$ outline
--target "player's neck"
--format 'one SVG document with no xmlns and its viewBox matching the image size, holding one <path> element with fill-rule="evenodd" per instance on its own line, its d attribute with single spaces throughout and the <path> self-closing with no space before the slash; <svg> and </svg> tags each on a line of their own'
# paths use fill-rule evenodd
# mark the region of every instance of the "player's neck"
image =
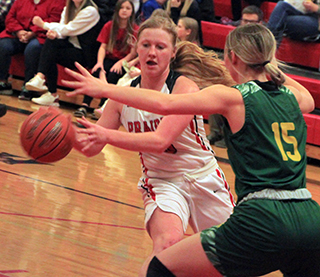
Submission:
<svg viewBox="0 0 320 277">
<path fill-rule="evenodd" d="M 142 74 L 141 76 L 141 80 L 140 87 L 143 88 L 155 90 L 160 91 L 165 83 L 166 80 L 168 76 L 168 72 L 164 73 L 159 76 L 146 76 Z"/>
</svg>

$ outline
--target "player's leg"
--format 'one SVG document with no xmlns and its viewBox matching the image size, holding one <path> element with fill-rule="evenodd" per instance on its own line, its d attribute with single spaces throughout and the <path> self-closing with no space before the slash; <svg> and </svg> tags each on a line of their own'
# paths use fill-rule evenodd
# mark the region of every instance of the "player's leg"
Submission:
<svg viewBox="0 0 320 277">
<path fill-rule="evenodd" d="M 190 277 L 198 276 L 205 277 L 218 277 L 222 276 L 215 268 L 209 260 L 206 254 L 203 249 L 201 242 L 200 233 L 199 233 L 183 240 L 158 254 L 151 262 L 147 272 L 147 277 L 159 277 L 163 276 Z"/>
<path fill-rule="evenodd" d="M 178 242 L 183 238 L 184 234 L 183 225 L 181 220 L 176 214 L 169 212 L 162 211 L 160 208 L 156 208 L 147 224 L 147 228 L 150 236 L 153 242 L 153 250 L 149 257 L 145 261 L 140 271 L 139 276 L 146 276 L 147 268 L 151 260 L 155 255 L 159 253 L 165 249 Z"/>
</svg>

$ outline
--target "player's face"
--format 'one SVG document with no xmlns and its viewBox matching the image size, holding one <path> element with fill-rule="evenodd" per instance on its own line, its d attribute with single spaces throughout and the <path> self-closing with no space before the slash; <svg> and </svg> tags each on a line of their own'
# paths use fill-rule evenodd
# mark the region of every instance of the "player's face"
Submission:
<svg viewBox="0 0 320 277">
<path fill-rule="evenodd" d="M 133 10 L 131 5 L 129 1 L 125 1 L 127 2 L 122 3 L 121 7 L 119 11 L 119 15 L 120 19 L 129 19 L 132 14 Z"/>
<path fill-rule="evenodd" d="M 137 45 L 137 52 L 139 56 L 139 62 L 140 60 L 142 74 L 146 73 L 150 76 L 160 75 L 165 72 L 169 70 L 169 65 L 171 60 L 174 56 L 175 52 L 175 48 L 173 44 L 173 39 L 171 34 L 166 31 L 162 29 L 153 29 L 149 28 L 142 31 L 139 37 Z"/>
</svg>

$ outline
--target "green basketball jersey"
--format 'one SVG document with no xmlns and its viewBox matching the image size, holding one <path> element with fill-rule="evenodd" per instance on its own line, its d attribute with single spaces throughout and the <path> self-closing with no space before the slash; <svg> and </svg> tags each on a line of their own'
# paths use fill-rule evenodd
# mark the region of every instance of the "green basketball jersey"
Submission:
<svg viewBox="0 0 320 277">
<path fill-rule="evenodd" d="M 306 131 L 307 127 L 296 99 L 293 93 L 284 86 L 278 87 L 272 82 L 267 82 L 263 83 L 256 81 L 251 81 L 247 83 L 234 86 L 241 92 L 245 106 L 245 122 L 243 128 L 238 132 L 233 135 L 227 124 L 225 132 L 229 158 L 236 177 L 235 187 L 238 197 L 238 201 L 249 193 L 261 190 L 267 188 L 290 190 L 306 187 L 306 179 L 305 175 L 306 161 L 306 155 L 305 151 L 306 141 Z"/>
</svg>

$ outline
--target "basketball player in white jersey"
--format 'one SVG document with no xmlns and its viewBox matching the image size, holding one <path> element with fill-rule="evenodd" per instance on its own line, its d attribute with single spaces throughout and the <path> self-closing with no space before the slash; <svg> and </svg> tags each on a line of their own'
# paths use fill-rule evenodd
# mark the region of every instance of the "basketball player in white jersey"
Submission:
<svg viewBox="0 0 320 277">
<path fill-rule="evenodd" d="M 97 154 L 108 144 L 125 149 L 139 152 L 142 166 L 142 176 L 139 181 L 138 187 L 142 194 L 145 210 L 145 220 L 146 228 L 153 242 L 153 251 L 142 267 L 140 276 L 145 276 L 148 263 L 153 256 L 175 243 L 182 240 L 189 224 L 195 232 L 223 223 L 228 219 L 233 210 L 234 204 L 233 199 L 223 173 L 218 165 L 206 136 L 202 116 L 184 115 L 176 115 L 164 116 L 136 109 L 109 99 L 101 117 L 95 125 L 84 119 L 78 121 L 87 128 L 78 130 L 78 141 L 76 148 L 87 156 L 92 156 Z M 141 76 L 134 80 L 130 86 L 152 89 L 168 94 L 180 92 L 191 93 L 199 90 L 196 83 L 176 72 L 170 70 L 170 62 L 175 56 L 177 35 L 174 23 L 169 19 L 154 15 L 141 25 L 138 33 L 136 47 L 141 66 Z M 128 132 L 124 132 L 117 130 L 122 124 Z"/>
</svg>

